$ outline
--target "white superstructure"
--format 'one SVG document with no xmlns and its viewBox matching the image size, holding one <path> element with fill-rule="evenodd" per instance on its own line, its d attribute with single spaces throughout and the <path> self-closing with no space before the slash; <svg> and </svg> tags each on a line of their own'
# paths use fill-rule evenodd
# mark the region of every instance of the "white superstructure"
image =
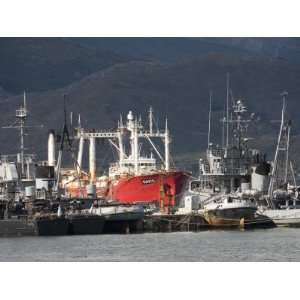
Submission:
<svg viewBox="0 0 300 300">
<path fill-rule="evenodd" d="M 118 156 L 118 161 L 110 165 L 109 172 L 109 177 L 117 177 L 125 174 L 138 175 L 147 174 L 161 170 L 168 171 L 170 170 L 170 150 L 169 146 L 170 142 L 170 136 L 167 119 L 166 121 L 164 130 L 154 130 L 153 125 L 154 121 L 153 116 L 153 109 L 150 107 L 149 114 L 149 127 L 147 130 L 142 123 L 141 118 L 137 118 L 131 110 L 127 115 L 127 120 L 126 124 L 123 124 L 122 117 L 120 117 L 117 130 L 113 131 L 93 130 L 88 130 L 81 127 L 81 124 L 79 124 L 75 138 L 79 140 L 78 161 L 77 159 L 78 168 L 81 168 L 84 142 L 84 141 L 89 139 L 89 174 L 91 183 L 95 182 L 97 170 L 96 169 L 96 139 L 107 139 L 113 147 L 117 150 Z M 147 156 L 142 154 L 142 140 L 147 140 L 151 147 L 163 166 L 161 169 L 159 166 L 157 160 L 152 152 Z M 153 141 L 154 138 L 163 140 L 164 150 L 162 155 Z M 129 150 L 126 146 L 126 143 L 129 143 Z"/>
</svg>

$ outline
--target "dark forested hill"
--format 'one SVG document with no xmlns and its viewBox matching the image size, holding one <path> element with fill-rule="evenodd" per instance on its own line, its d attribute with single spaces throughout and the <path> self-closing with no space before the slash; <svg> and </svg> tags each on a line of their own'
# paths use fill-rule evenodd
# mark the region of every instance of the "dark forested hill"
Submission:
<svg viewBox="0 0 300 300">
<path fill-rule="evenodd" d="M 213 141 L 220 143 L 221 139 L 221 126 L 219 121 L 222 117 L 226 93 L 226 73 L 230 71 L 231 83 L 231 96 L 235 99 L 242 99 L 249 105 L 249 111 L 257 113 L 258 121 L 249 133 L 254 137 L 260 137 L 255 144 L 270 152 L 274 150 L 274 143 L 279 125 L 277 121 L 280 116 L 281 104 L 280 93 L 285 90 L 289 91 L 288 102 L 289 116 L 294 120 L 293 135 L 299 134 L 300 126 L 298 119 L 300 92 L 300 66 L 284 60 L 267 59 L 260 57 L 247 57 L 220 53 L 204 55 L 199 58 L 182 61 L 171 64 L 167 64 L 156 62 L 141 62 L 134 61 L 117 64 L 92 74 L 65 87 L 44 92 L 28 93 L 28 102 L 33 121 L 37 124 L 42 123 L 47 127 L 43 130 L 32 130 L 31 145 L 45 155 L 47 136 L 47 128 L 59 128 L 62 123 L 63 94 L 67 94 L 68 110 L 74 112 L 74 116 L 81 112 L 84 127 L 110 128 L 115 126 L 120 113 L 126 114 L 131 109 L 145 118 L 150 104 L 158 115 L 158 121 L 163 127 L 163 119 L 167 114 L 173 138 L 172 150 L 177 156 L 186 158 L 186 163 L 197 163 L 196 159 L 199 152 L 205 149 L 207 141 L 208 103 L 209 90 L 213 90 Z M 9 123 L 13 116 L 15 107 L 21 100 L 21 95 L 8 98 L 6 102 L 1 104 L 0 110 L 7 112 L 2 118 L 1 125 Z M 17 138 L 13 139 L 11 131 L 2 129 L 0 137 L 2 152 L 7 152 L 14 148 Z M 295 137 L 293 143 L 297 146 L 297 141 Z"/>
<path fill-rule="evenodd" d="M 71 40 L 82 45 L 92 47 L 97 49 L 114 51 L 121 54 L 133 57 L 137 59 L 142 59 L 157 60 L 163 62 L 176 62 L 183 60 L 194 58 L 212 53 L 227 54 L 242 56 L 246 57 L 249 56 L 254 57 L 261 56 L 267 59 L 280 59 L 295 63 L 300 63 L 300 39 L 296 38 L 236 38 L 157 38 L 72 38 Z"/>
<path fill-rule="evenodd" d="M 102 50 L 81 45 L 72 41 L 60 38 L 0 38 L 0 87 L 9 92 L 16 93 L 23 91 L 25 89 L 29 91 L 38 91 L 59 88 L 78 80 L 94 72 L 120 62 L 129 61 L 126 57 L 115 53 L 109 50 Z"/>
</svg>

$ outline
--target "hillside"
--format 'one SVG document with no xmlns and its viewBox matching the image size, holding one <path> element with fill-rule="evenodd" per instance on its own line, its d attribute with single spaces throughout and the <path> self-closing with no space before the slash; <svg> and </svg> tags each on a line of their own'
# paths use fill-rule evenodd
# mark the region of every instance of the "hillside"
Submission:
<svg viewBox="0 0 300 300">
<path fill-rule="evenodd" d="M 92 73 L 117 63 L 128 61 L 127 57 L 115 53 L 109 50 L 103 50 L 87 47 L 71 41 L 60 38 L 0 38 L 0 87 L 11 93 L 19 93 L 25 89 L 29 91 L 40 91 L 59 88 L 67 85 Z"/>
<path fill-rule="evenodd" d="M 226 73 L 230 71 L 232 94 L 235 99 L 242 97 L 249 106 L 249 111 L 254 111 L 261 120 L 249 132 L 253 137 L 260 136 L 256 144 L 269 152 L 273 151 L 279 124 L 271 120 L 278 120 L 280 116 L 281 104 L 280 93 L 286 89 L 289 93 L 288 108 L 290 116 L 294 121 L 293 135 L 299 134 L 300 124 L 297 120 L 299 107 L 298 100 L 300 96 L 300 67 L 281 60 L 267 60 L 260 58 L 239 57 L 235 55 L 209 54 L 200 58 L 172 64 L 166 64 L 155 62 L 129 62 L 115 65 L 92 74 L 63 88 L 45 92 L 29 93 L 28 101 L 35 124 L 43 123 L 47 128 L 60 128 L 62 121 L 62 104 L 63 94 L 68 94 L 68 111 L 73 111 L 75 115 L 81 113 L 84 127 L 110 128 L 115 126 L 120 113 L 126 114 L 130 109 L 142 114 L 143 120 L 150 104 L 158 115 L 159 123 L 163 126 L 164 115 L 168 116 L 170 127 L 174 138 L 172 146 L 173 153 L 180 158 L 184 157 L 188 168 L 197 164 L 195 157 L 205 149 L 207 141 L 208 105 L 208 98 L 209 90 L 213 90 L 213 130 L 214 142 L 221 142 L 221 126 L 219 121 L 222 116 L 226 92 L 225 87 L 225 81 Z M 32 130 L 35 136 L 31 137 L 32 145 L 45 156 L 47 130 L 36 130 Z M 12 134 L 9 130 L 2 130 L 0 137 L 2 154 L 14 148 L 17 139 L 11 138 Z M 16 104 L 21 102 L 21 96 L 7 98 L 8 102 L 1 105 L 1 109 L 13 115 Z M 1 125 L 9 123 L 12 118 L 7 113 L 1 121 Z M 103 146 L 102 154 L 107 156 L 108 149 Z"/>
<path fill-rule="evenodd" d="M 136 59 L 147 59 L 167 63 L 171 63 L 194 58 L 213 53 L 236 55 L 246 57 L 262 57 L 265 59 L 276 59 L 285 60 L 294 63 L 300 63 L 300 40 L 296 38 L 245 38 L 241 37 L 231 38 L 163 38 L 152 37 L 154 38 L 74 38 L 68 39 L 85 46 L 92 47 L 96 49 L 113 51 L 123 55 L 133 57 Z"/>
</svg>

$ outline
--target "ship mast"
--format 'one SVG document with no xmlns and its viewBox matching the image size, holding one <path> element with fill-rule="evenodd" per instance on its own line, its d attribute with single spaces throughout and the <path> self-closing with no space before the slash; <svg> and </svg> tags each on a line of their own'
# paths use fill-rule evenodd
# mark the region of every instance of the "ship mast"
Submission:
<svg viewBox="0 0 300 300">
<path fill-rule="evenodd" d="M 24 90 L 23 97 L 23 102 L 20 107 L 16 111 L 15 118 L 16 118 L 15 122 L 11 125 L 2 127 L 2 128 L 9 129 L 15 129 L 19 130 L 20 142 L 20 151 L 17 155 L 17 161 L 19 165 L 20 163 L 21 168 L 20 175 L 21 179 L 33 179 L 30 176 L 29 168 L 29 164 L 32 163 L 32 159 L 34 158 L 34 154 L 25 155 L 25 139 L 26 131 L 25 133 L 26 128 L 30 128 L 37 127 L 41 128 L 44 126 L 42 125 L 27 126 L 28 113 L 26 99 L 26 93 Z"/>
<path fill-rule="evenodd" d="M 224 105 L 222 117 L 221 121 L 222 123 L 222 148 L 226 147 L 225 146 L 225 123 L 226 119 L 225 114 L 225 105 Z"/>
<path fill-rule="evenodd" d="M 61 167 L 62 163 L 62 158 L 64 149 L 64 145 L 66 141 L 68 146 L 72 154 L 72 158 L 74 158 L 73 155 L 71 141 L 68 129 L 67 122 L 66 102 L 66 95 L 64 95 L 64 122 L 62 130 L 62 134 L 61 138 L 60 145 L 58 153 L 58 158 L 57 160 L 55 170 L 56 168 L 56 182 L 55 191 L 58 192 L 58 187 L 59 187 Z M 77 164 L 77 159 L 76 162 Z"/>
<path fill-rule="evenodd" d="M 134 169 L 135 175 L 138 175 L 139 171 L 139 163 L 138 165 L 139 159 L 139 155 L 138 132 L 138 125 L 137 120 L 134 121 L 133 134 L 133 140 L 134 156 L 133 154 L 134 160 Z"/>
<path fill-rule="evenodd" d="M 152 106 L 150 106 L 149 113 L 149 132 L 151 136 L 153 132 L 153 111 Z"/>
<path fill-rule="evenodd" d="M 149 130 L 145 132 L 141 118 L 135 118 L 131 110 L 128 112 L 126 125 L 123 125 L 122 116 L 118 123 L 118 129 L 115 131 L 91 130 L 84 130 L 81 126 L 74 137 L 76 139 L 84 140 L 85 139 L 90 141 L 90 150 L 89 154 L 90 158 L 90 166 L 94 166 L 95 160 L 93 159 L 95 156 L 94 145 L 94 141 L 91 139 L 108 139 L 112 145 L 116 148 L 119 153 L 119 159 L 118 164 L 120 172 L 132 172 L 136 175 L 140 175 L 142 168 L 144 171 L 145 167 L 148 167 L 156 163 L 152 156 L 149 158 L 145 157 L 141 157 L 139 139 L 147 139 L 152 147 L 153 148 L 164 165 L 164 171 L 170 171 L 170 134 L 168 126 L 168 121 L 166 118 L 165 129 L 160 131 L 158 128 L 155 133 L 153 129 L 153 110 L 150 106 L 149 113 Z M 162 140 L 164 144 L 164 157 L 160 153 L 151 138 L 158 138 Z M 129 155 L 126 154 L 124 140 L 126 141 L 126 136 L 124 137 L 126 131 L 130 131 L 130 148 Z M 118 145 L 113 142 L 112 139 L 116 139 L 118 141 Z M 93 167 L 90 170 L 90 174 L 95 173 Z M 76 160 L 79 164 L 80 159 Z M 80 154 L 83 151 L 79 150 Z"/>
<path fill-rule="evenodd" d="M 287 137 L 286 146 L 286 154 L 285 169 L 285 173 L 284 182 L 286 183 L 288 182 L 288 178 L 289 162 L 289 154 L 290 138 L 291 124 L 290 120 L 287 125 L 286 132 L 287 130 L 287 135 L 286 139 Z"/>
<path fill-rule="evenodd" d="M 82 162 L 84 146 L 84 139 L 82 135 L 80 135 L 79 142 L 78 152 L 77 159 L 77 172 L 80 176 L 82 167 Z M 81 117 L 79 113 L 78 120 L 78 131 L 80 132 L 82 131 L 81 122 Z"/>
<path fill-rule="evenodd" d="M 209 98 L 209 115 L 208 130 L 208 149 L 210 145 L 211 126 L 211 121 L 212 105 L 212 91 L 210 91 Z"/>
<path fill-rule="evenodd" d="M 18 159 L 21 165 L 21 177 L 25 177 L 25 163 L 24 154 L 25 150 L 24 141 L 26 124 L 28 113 L 26 105 L 26 93 L 24 90 L 23 99 L 23 103 L 20 107 L 20 108 L 16 110 L 16 114 L 15 115 L 16 119 L 15 123 L 11 126 L 7 126 L 2 128 L 12 128 L 19 129 L 20 133 L 20 148 L 19 159 Z"/>
<path fill-rule="evenodd" d="M 24 168 L 24 150 L 25 152 L 24 143 L 24 131 L 25 123 L 27 119 L 26 99 L 26 93 L 24 90 L 23 99 L 23 107 L 21 106 L 19 110 L 16 110 L 16 118 L 19 119 L 20 137 L 20 152 L 21 170 L 21 171 L 23 175 L 25 171 Z"/>
<path fill-rule="evenodd" d="M 230 75 L 231 74 L 227 73 L 226 80 L 226 148 L 228 148 L 229 144 L 229 89 Z"/>
<path fill-rule="evenodd" d="M 169 171 L 170 167 L 170 160 L 169 155 L 170 157 L 169 148 L 170 141 L 169 137 L 168 122 L 167 118 L 166 117 L 165 130 L 165 171 Z"/>
<path fill-rule="evenodd" d="M 120 119 L 119 123 L 118 134 L 119 152 L 119 164 L 121 169 L 123 166 L 124 157 L 124 153 L 123 136 L 123 132 L 124 128 L 123 126 L 122 115 L 120 115 Z"/>
<path fill-rule="evenodd" d="M 278 171 L 278 162 L 279 152 L 282 151 L 286 151 L 288 150 L 288 146 L 284 147 L 282 146 L 283 140 L 283 134 L 285 121 L 286 105 L 286 100 L 287 92 L 285 92 L 281 94 L 282 98 L 283 106 L 282 104 L 281 123 L 280 128 L 278 136 L 277 144 L 274 158 L 272 171 L 270 181 L 268 192 L 268 198 L 269 204 L 272 208 L 274 206 L 273 203 L 272 198 L 275 184 L 276 174 Z M 287 166 L 285 169 L 285 174 L 286 174 L 284 179 L 287 180 Z M 286 157 L 286 162 L 288 162 L 288 154 Z M 289 136 L 287 140 L 289 141 Z M 288 133 L 289 135 L 289 130 Z"/>
</svg>

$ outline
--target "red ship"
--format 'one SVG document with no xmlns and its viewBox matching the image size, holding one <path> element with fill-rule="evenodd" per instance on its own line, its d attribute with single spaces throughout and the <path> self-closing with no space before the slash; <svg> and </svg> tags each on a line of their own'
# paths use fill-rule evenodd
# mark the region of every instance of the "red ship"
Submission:
<svg viewBox="0 0 300 300">
<path fill-rule="evenodd" d="M 175 172 L 167 172 L 148 175 L 136 176 L 130 176 L 122 178 L 112 183 L 110 186 L 108 195 L 110 199 L 114 199 L 123 203 L 140 203 L 155 202 L 164 207 L 173 206 L 177 205 L 185 188 L 186 183 L 189 176 L 187 173 L 173 171 Z"/>
<path fill-rule="evenodd" d="M 85 140 L 89 140 L 89 172 L 81 176 L 81 180 L 70 180 L 64 185 L 69 196 L 73 197 L 86 196 L 93 193 L 98 197 L 118 201 L 122 203 L 155 203 L 161 207 L 172 207 L 178 205 L 186 187 L 189 176 L 189 174 L 183 171 L 179 171 L 170 167 L 170 155 L 169 150 L 170 138 L 167 121 L 164 130 L 153 130 L 153 115 L 151 107 L 149 113 L 149 127 L 146 131 L 140 120 L 135 119 L 131 111 L 127 114 L 127 122 L 124 126 L 121 118 L 117 131 L 86 130 L 78 126 L 77 134 L 76 136 L 79 141 L 78 161 L 77 162 L 78 168 L 77 172 L 83 174 L 81 167 L 83 148 Z M 118 161 L 111 164 L 109 168 L 109 176 L 96 177 L 96 144 L 95 139 L 108 139 L 116 149 L 119 157 Z M 151 153 L 149 156 L 141 155 L 142 147 L 141 139 L 147 140 L 152 150 L 155 151 L 156 157 Z M 160 153 L 157 146 L 153 143 L 155 138 L 163 141 L 164 149 L 164 154 Z M 127 144 L 129 144 L 129 154 L 125 151 Z M 156 156 L 160 159 L 161 163 L 159 167 Z"/>
</svg>

